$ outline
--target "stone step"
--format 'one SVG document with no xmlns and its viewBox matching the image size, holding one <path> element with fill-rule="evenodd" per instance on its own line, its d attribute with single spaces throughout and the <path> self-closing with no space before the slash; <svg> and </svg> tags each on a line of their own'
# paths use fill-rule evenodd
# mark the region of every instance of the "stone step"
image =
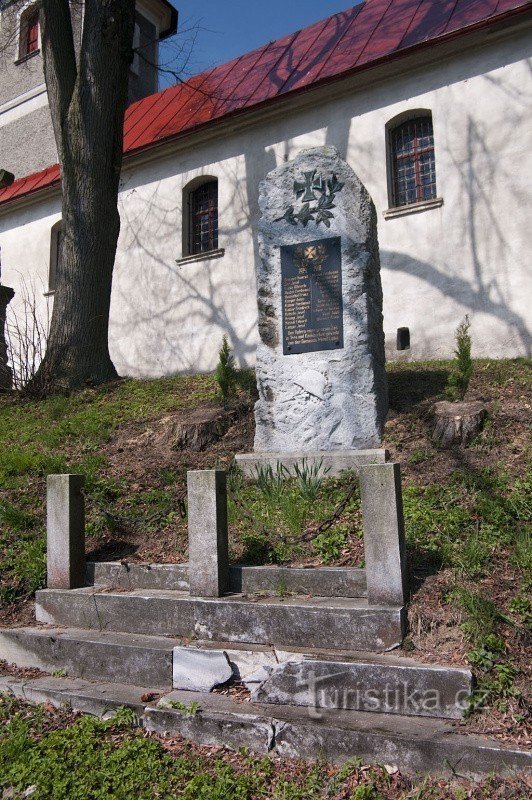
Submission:
<svg viewBox="0 0 532 800">
<path fill-rule="evenodd" d="M 182 642 L 170 638 L 69 628 L 27 628 L 0 630 L 0 658 L 21 668 L 36 668 L 46 672 L 63 671 L 66 675 L 95 680 L 101 680 L 112 683 L 127 683 L 149 686 L 153 689 L 172 689 L 173 649 Z"/>
<path fill-rule="evenodd" d="M 370 657 L 362 660 L 346 662 L 319 659 L 296 661 L 290 661 L 267 668 L 268 676 L 253 688 L 252 700 L 261 703 L 302 706 L 313 710 L 317 715 L 323 710 L 353 710 L 412 716 L 437 717 L 460 720 L 466 710 L 473 686 L 471 670 L 428 665 L 405 659 L 401 661 L 376 661 Z"/>
<path fill-rule="evenodd" d="M 365 597 L 367 593 L 365 570 L 350 568 L 299 568 L 272 566 L 243 566 L 237 565 L 230 568 L 230 590 L 237 593 L 252 594 L 263 592 L 284 594 L 289 593 L 327 597 Z M 87 567 L 87 583 L 91 585 L 130 589 L 157 589 L 189 591 L 188 564 L 151 564 L 116 562 L 88 562 Z"/>
<path fill-rule="evenodd" d="M 403 637 L 405 620 L 404 607 L 369 606 L 365 599 L 288 597 L 254 598 L 236 594 L 216 599 L 199 599 L 182 592 L 162 590 L 98 591 L 98 586 L 73 590 L 46 589 L 36 592 L 36 615 L 39 622 L 54 625 L 166 636 L 221 640 L 225 641 L 342 650 L 386 651 L 398 646 Z"/>
<path fill-rule="evenodd" d="M 108 718 L 117 707 L 133 707 L 146 730 L 165 735 L 179 735 L 205 746 L 224 746 L 235 749 L 246 747 L 256 753 L 310 759 L 321 758 L 338 764 L 357 756 L 363 763 L 395 766 L 405 773 L 430 773 L 449 777 L 458 774 L 466 777 L 479 778 L 490 773 L 505 775 L 532 768 L 532 753 L 506 746 L 495 740 L 475 735 L 462 735 L 449 721 L 350 711 L 325 712 L 316 720 L 306 709 L 290 706 L 275 706 L 242 702 L 219 694 L 175 691 L 147 703 L 143 700 L 152 688 L 118 684 L 94 683 L 78 679 L 46 677 L 31 679 L 0 677 L 0 690 L 31 702 L 49 702 L 58 707 L 69 704 L 73 709 Z"/>
<path fill-rule="evenodd" d="M 70 676 L 112 682 L 149 685 L 153 688 L 209 690 L 233 678 L 243 681 L 252 691 L 252 698 L 261 703 L 304 706 L 312 710 L 349 709 L 407 715 L 460 718 L 472 688 L 472 678 L 469 670 L 427 665 L 408 658 L 367 653 L 343 653 L 340 661 L 337 653 L 312 650 L 291 651 L 256 645 L 251 649 L 229 642 L 185 642 L 181 639 L 71 628 L 28 627 L 0 631 L 0 658 L 23 668 L 36 668 L 53 673 L 59 670 Z"/>
</svg>

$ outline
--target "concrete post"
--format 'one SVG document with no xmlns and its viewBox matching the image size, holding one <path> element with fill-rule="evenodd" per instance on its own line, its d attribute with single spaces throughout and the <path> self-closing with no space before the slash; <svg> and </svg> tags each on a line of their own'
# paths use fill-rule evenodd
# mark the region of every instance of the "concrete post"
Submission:
<svg viewBox="0 0 532 800">
<path fill-rule="evenodd" d="M 219 470 L 203 470 L 187 472 L 188 504 L 189 566 L 190 595 L 200 597 L 220 597 L 229 590 L 229 570 L 226 472 Z"/>
<path fill-rule="evenodd" d="M 85 586 L 85 530 L 83 486 L 85 476 L 72 474 L 60 474 L 58 475 L 49 475 L 47 479 L 47 582 L 48 588 L 61 589 L 71 589 Z"/>
<path fill-rule="evenodd" d="M 402 606 L 407 599 L 408 587 L 400 466 L 396 462 L 387 464 L 365 465 L 360 467 L 360 479 L 368 601 L 370 605 L 385 605 Z"/>
<path fill-rule="evenodd" d="M 7 306 L 14 296 L 15 293 L 13 289 L 0 285 L 0 391 L 12 389 L 12 372 L 7 363 L 7 348 L 5 336 L 5 327 L 7 310 Z"/>
</svg>

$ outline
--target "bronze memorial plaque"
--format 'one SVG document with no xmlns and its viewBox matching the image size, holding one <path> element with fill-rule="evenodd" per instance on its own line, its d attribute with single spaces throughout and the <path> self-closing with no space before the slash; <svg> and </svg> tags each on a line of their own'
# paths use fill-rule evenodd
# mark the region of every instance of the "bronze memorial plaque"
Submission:
<svg viewBox="0 0 532 800">
<path fill-rule="evenodd" d="M 282 298 L 283 324 L 283 354 L 293 354 L 343 348 L 343 312 L 342 289 L 341 248 L 341 237 L 332 237 L 295 245 L 281 246 Z"/>
</svg>

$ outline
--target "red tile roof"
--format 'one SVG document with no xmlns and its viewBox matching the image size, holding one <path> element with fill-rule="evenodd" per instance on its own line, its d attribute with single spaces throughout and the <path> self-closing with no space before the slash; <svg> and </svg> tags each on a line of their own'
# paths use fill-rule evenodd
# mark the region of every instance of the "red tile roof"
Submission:
<svg viewBox="0 0 532 800">
<path fill-rule="evenodd" d="M 531 8 L 532 0 L 367 0 L 362 3 L 192 78 L 184 84 L 178 84 L 134 103 L 126 110 L 124 130 L 124 152 L 130 155 L 191 132 L 234 114 L 255 108 L 291 93 L 300 92 L 336 80 L 410 51 L 465 32 L 474 27 L 482 27 Z M 0 192 L 0 204 L 22 197 L 59 182 L 59 166 L 55 165 L 39 173 L 22 178 Z"/>
</svg>

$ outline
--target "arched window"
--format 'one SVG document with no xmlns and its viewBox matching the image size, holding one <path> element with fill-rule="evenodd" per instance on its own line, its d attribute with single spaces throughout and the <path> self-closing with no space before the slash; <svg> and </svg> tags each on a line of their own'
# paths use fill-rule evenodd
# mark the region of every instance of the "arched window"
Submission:
<svg viewBox="0 0 532 800">
<path fill-rule="evenodd" d="M 63 235 L 62 221 L 60 220 L 51 227 L 50 256 L 48 286 L 48 293 L 56 292 L 57 280 L 60 264 Z"/>
<path fill-rule="evenodd" d="M 23 11 L 20 17 L 19 50 L 19 58 L 23 58 L 39 51 L 39 7 L 36 5 L 31 5 Z"/>
<path fill-rule="evenodd" d="M 431 112 L 410 117 L 388 128 L 391 175 L 391 206 L 403 206 L 436 198 L 436 179 L 434 141 Z"/>
<path fill-rule="evenodd" d="M 189 189 L 187 198 L 188 216 L 188 255 L 194 255 L 216 250 L 218 246 L 218 180 L 209 178 Z"/>
</svg>

